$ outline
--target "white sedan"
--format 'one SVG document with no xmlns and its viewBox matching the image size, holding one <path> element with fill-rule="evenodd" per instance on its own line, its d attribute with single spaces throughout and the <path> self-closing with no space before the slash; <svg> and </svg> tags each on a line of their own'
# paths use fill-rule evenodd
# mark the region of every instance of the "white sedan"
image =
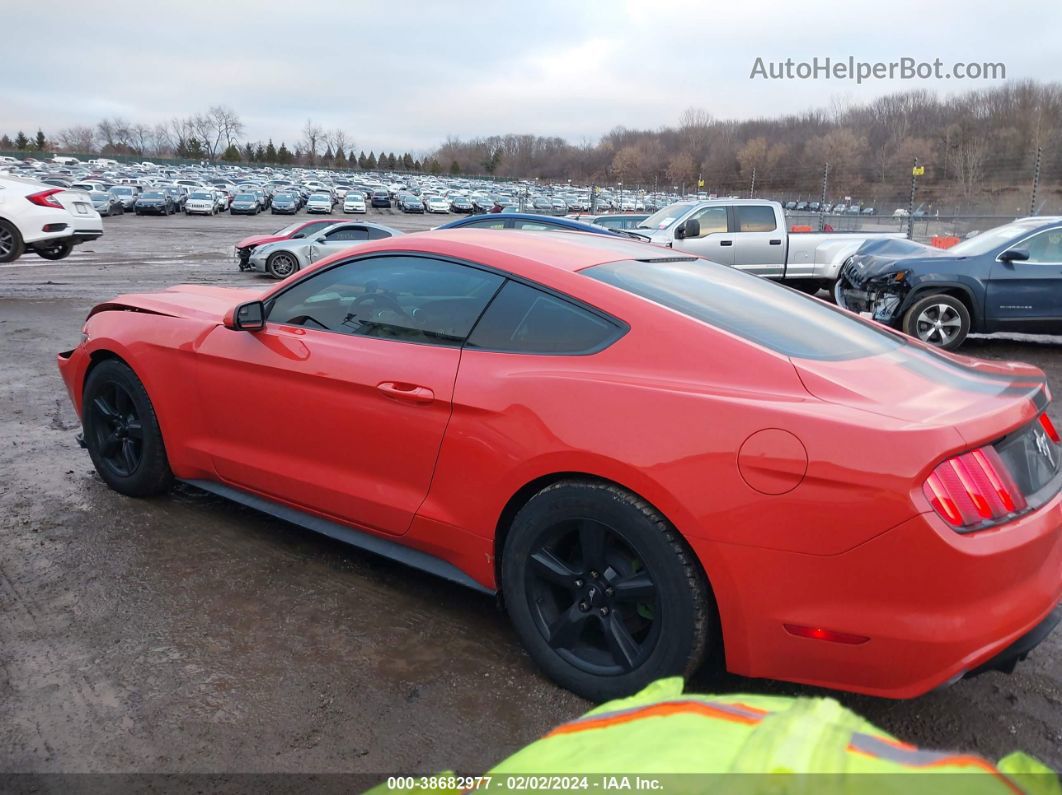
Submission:
<svg viewBox="0 0 1062 795">
<path fill-rule="evenodd" d="M 326 193 L 314 193 L 309 196 L 306 206 L 307 213 L 329 213 L 333 210 L 334 203 L 331 195 Z"/>
<path fill-rule="evenodd" d="M 450 203 L 446 198 L 439 196 L 430 196 L 425 202 L 426 211 L 430 213 L 441 213 L 446 214 L 450 212 Z"/>
<path fill-rule="evenodd" d="M 346 193 L 343 202 L 343 213 L 367 213 L 365 197 L 359 191 L 351 190 Z"/>
<path fill-rule="evenodd" d="M 44 259 L 57 260 L 66 257 L 76 244 L 100 237 L 103 233 L 102 219 L 93 207 L 90 197 L 84 192 L 67 190 L 24 178 L 0 176 L 0 264 L 17 260 L 27 250 L 32 250 Z"/>
</svg>

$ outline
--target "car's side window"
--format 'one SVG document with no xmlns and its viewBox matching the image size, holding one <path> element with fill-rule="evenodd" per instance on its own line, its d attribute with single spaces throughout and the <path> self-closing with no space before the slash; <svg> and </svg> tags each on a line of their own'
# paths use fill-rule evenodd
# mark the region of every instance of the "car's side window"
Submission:
<svg viewBox="0 0 1062 795">
<path fill-rule="evenodd" d="M 575 354 L 595 352 L 618 338 L 623 331 L 617 325 L 584 308 L 546 292 L 515 281 L 508 281 L 485 312 L 467 342 L 467 347 L 505 352 L 539 354 Z"/>
<path fill-rule="evenodd" d="M 430 344 L 457 345 L 461 344 L 503 281 L 503 277 L 483 270 L 427 257 L 396 255 L 365 258 L 345 263 L 304 279 L 278 296 L 269 309 L 268 321 L 348 334 Z"/>
<path fill-rule="evenodd" d="M 738 228 L 738 232 L 773 232 L 777 227 L 775 212 L 772 207 L 764 205 L 759 206 L 751 205 L 739 205 L 735 207 Z"/>
<path fill-rule="evenodd" d="M 368 232 L 365 227 L 342 227 L 327 234 L 326 237 L 329 242 L 342 241 L 361 241 L 369 239 Z"/>
<path fill-rule="evenodd" d="M 564 229 L 560 225 L 522 220 L 514 221 L 513 228 L 530 231 L 545 231 L 549 230 Z"/>
<path fill-rule="evenodd" d="M 506 228 L 507 224 L 506 220 L 495 220 L 485 220 L 464 224 L 463 226 L 475 228 L 502 229 Z"/>
<path fill-rule="evenodd" d="M 1028 263 L 1058 264 L 1062 263 L 1062 228 L 1057 228 L 1044 231 L 1027 240 L 1021 247 L 1029 251 Z"/>
<path fill-rule="evenodd" d="M 728 231 L 727 208 L 720 206 L 708 207 L 693 215 L 690 220 L 697 220 L 700 225 L 700 233 L 697 237 L 703 237 L 715 233 L 724 233 Z"/>
</svg>

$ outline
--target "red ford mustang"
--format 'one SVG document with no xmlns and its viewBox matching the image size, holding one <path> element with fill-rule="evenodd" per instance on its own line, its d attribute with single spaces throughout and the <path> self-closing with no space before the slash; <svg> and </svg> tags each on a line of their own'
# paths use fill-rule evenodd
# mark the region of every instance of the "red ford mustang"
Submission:
<svg viewBox="0 0 1062 795">
<path fill-rule="evenodd" d="M 266 292 L 197 286 L 120 297 L 92 309 L 80 346 L 59 356 L 59 368 L 83 423 L 85 444 L 103 481 L 130 497 L 160 494 L 175 478 L 484 591 L 499 592 L 530 655 L 555 681 L 594 700 L 625 694 L 662 675 L 689 673 L 707 658 L 747 676 L 783 679 L 891 697 L 910 697 L 984 668 L 1009 668 L 1053 628 L 1062 591 L 1062 445 L 1045 411 L 1050 397 L 1040 370 L 1017 363 L 991 363 L 945 354 L 790 289 L 703 260 L 627 241 L 575 234 L 451 230 L 377 241 L 307 268 Z M 302 407 L 277 421 L 276 405 Z"/>
<path fill-rule="evenodd" d="M 327 218 L 302 221 L 293 223 L 269 235 L 252 235 L 241 240 L 234 246 L 234 250 L 240 270 L 250 270 L 249 259 L 255 248 L 260 245 L 284 240 L 305 238 L 335 223 L 344 222 L 344 218 Z"/>
</svg>

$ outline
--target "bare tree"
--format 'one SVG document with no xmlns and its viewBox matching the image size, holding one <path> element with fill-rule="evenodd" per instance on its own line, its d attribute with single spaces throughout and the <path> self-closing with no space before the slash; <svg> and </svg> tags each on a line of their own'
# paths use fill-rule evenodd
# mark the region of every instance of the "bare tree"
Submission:
<svg viewBox="0 0 1062 795">
<path fill-rule="evenodd" d="M 323 129 L 308 118 L 302 132 L 303 137 L 300 143 L 300 147 L 307 158 L 309 164 L 312 165 L 316 162 L 318 148 L 324 136 Z"/>
<path fill-rule="evenodd" d="M 345 153 L 354 146 L 354 141 L 348 141 L 346 134 L 343 130 L 336 128 L 325 135 L 326 144 L 331 148 L 333 152 L 337 153 L 341 150 Z"/>
<path fill-rule="evenodd" d="M 238 115 L 230 107 L 220 105 L 210 107 L 206 113 L 197 114 L 189 120 L 194 133 L 201 143 L 210 160 L 216 160 L 222 151 L 231 145 L 236 143 L 239 136 L 243 133 L 244 127 Z"/>
<path fill-rule="evenodd" d="M 83 125 L 63 129 L 56 134 L 55 139 L 63 150 L 70 152 L 91 153 L 95 151 L 95 134 L 93 128 Z"/>
</svg>

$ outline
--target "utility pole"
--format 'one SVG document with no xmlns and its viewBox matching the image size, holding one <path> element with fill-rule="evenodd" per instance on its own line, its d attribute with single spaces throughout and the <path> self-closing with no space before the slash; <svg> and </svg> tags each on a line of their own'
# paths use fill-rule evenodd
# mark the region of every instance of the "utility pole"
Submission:
<svg viewBox="0 0 1062 795">
<path fill-rule="evenodd" d="M 1036 206 L 1041 167 L 1042 146 L 1037 145 L 1035 164 L 1029 214 L 1034 215 L 1038 214 Z"/>
<path fill-rule="evenodd" d="M 824 219 L 824 208 L 826 203 L 829 167 L 829 163 L 827 161 L 824 165 L 824 172 L 823 177 L 819 216 L 819 232 L 823 231 L 825 222 Z"/>
<path fill-rule="evenodd" d="M 750 190 L 749 195 L 749 199 L 754 198 L 755 185 L 756 179 L 756 170 L 757 169 L 753 168 L 751 178 Z"/>
<path fill-rule="evenodd" d="M 913 160 L 910 195 L 908 211 L 908 220 L 907 239 L 913 239 L 914 205 L 916 192 L 917 178 L 920 174 L 924 173 L 924 167 L 919 166 L 917 156 Z"/>
</svg>

